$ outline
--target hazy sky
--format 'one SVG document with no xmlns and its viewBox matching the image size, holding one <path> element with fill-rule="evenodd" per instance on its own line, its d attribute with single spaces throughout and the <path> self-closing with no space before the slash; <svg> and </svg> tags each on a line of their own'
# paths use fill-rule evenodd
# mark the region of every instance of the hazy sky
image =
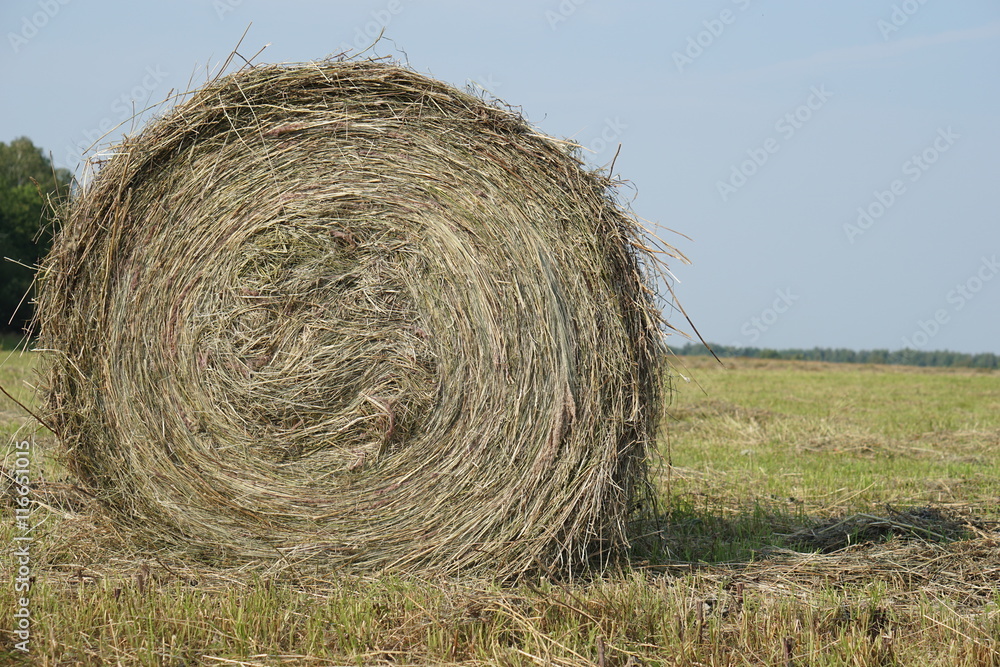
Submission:
<svg viewBox="0 0 1000 667">
<path fill-rule="evenodd" d="M 662 234 L 691 259 L 691 266 L 673 265 L 677 295 L 705 338 L 718 343 L 767 347 L 917 348 L 1000 353 L 1000 3 L 994 0 L 844 0 L 823 3 L 755 0 L 675 2 L 589 0 L 478 2 L 397 0 L 355 1 L 174 0 L 168 1 L 2 0 L 0 142 L 27 135 L 61 166 L 76 169 L 81 149 L 146 105 L 206 81 L 251 26 L 239 52 L 260 62 L 305 61 L 368 45 L 384 26 L 386 38 L 375 51 L 405 59 L 415 69 L 461 87 L 474 81 L 517 107 L 543 131 L 584 144 L 594 166 L 608 165 L 621 142 L 614 172 L 632 184 L 623 194 L 642 218 L 690 237 Z M 675 314 L 671 321 L 690 330 Z"/>
</svg>

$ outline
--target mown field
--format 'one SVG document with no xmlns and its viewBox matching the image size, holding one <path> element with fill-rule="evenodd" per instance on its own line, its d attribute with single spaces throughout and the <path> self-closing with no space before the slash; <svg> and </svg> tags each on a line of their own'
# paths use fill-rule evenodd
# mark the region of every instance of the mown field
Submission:
<svg viewBox="0 0 1000 667">
<path fill-rule="evenodd" d="M 74 665 L 418 665 L 1000 665 L 1000 373 L 775 361 L 728 361 L 726 369 L 704 358 L 682 358 L 656 476 L 661 511 L 642 528 L 632 560 L 600 576 L 575 581 L 531 580 L 509 588 L 486 582 L 380 577 L 313 580 L 286 570 L 271 575 L 202 568 L 130 553 L 119 536 L 125 528 L 105 521 L 52 457 L 52 436 L 43 430 L 33 434 L 30 419 L 0 395 L 0 429 L 9 448 L 16 439 L 34 437 L 35 539 L 31 544 L 30 654 L 15 649 L 16 561 L 5 557 L 0 598 L 0 664 Z M 32 355 L 2 355 L 0 385 L 31 406 Z M 9 552 L 15 549 L 14 492 L 8 479 L 16 458 L 10 450 L 4 460 L 4 514 L 0 535 Z"/>
</svg>

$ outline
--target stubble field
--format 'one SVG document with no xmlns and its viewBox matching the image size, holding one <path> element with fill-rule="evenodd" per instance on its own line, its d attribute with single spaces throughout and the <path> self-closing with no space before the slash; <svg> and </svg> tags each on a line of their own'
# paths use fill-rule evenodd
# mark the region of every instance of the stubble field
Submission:
<svg viewBox="0 0 1000 667">
<path fill-rule="evenodd" d="M 129 551 L 121 535 L 126 528 L 102 519 L 88 494 L 74 485 L 53 457 L 54 439 L 4 397 L 0 397 L 0 425 L 8 452 L 3 462 L 4 514 L 0 534 L 7 551 L 0 590 L 0 662 L 7 664 L 237 665 L 440 664 L 485 665 L 1000 665 L 1000 374 L 993 372 L 750 360 L 715 360 L 680 358 L 656 475 L 661 510 L 641 531 L 631 560 L 604 574 L 571 581 L 543 577 L 506 587 L 494 583 L 381 576 L 315 580 L 288 570 L 265 575 L 179 563 Z M 29 653 L 17 649 L 17 541 L 14 442 L 32 439 L 32 540 L 30 544 Z M 0 385 L 31 407 L 35 355 L 3 352 Z"/>
</svg>

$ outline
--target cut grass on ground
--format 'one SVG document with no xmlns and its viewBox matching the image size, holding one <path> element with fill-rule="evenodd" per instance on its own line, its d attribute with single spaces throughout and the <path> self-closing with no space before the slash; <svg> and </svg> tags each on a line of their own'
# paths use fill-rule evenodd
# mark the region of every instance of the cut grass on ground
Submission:
<svg viewBox="0 0 1000 667">
<path fill-rule="evenodd" d="M 41 430 L 36 435 L 36 531 L 31 547 L 31 653 L 26 657 L 14 648 L 15 572 L 5 558 L 0 603 L 0 661 L 29 664 L 254 665 L 407 664 L 518 665 L 1000 665 L 1000 460 L 1000 373 L 766 361 L 727 360 L 728 369 L 688 357 L 678 388 L 669 412 L 662 467 L 656 478 L 663 508 L 631 562 L 602 577 L 562 583 L 544 578 L 508 588 L 489 583 L 378 577 L 317 581 L 298 576 L 293 568 L 252 576 L 128 552 L 116 531 L 51 458 L 52 436 Z M 10 356 L 0 368 L 0 383 L 22 400 L 29 400 L 33 356 Z M 0 426 L 8 440 L 26 436 L 28 420 L 9 401 L 0 406 Z M 0 540 L 14 544 L 13 493 L 7 485 Z M 2 466 L 9 472 L 14 460 L 9 453 Z"/>
<path fill-rule="evenodd" d="M 668 542 L 674 541 L 675 557 L 717 562 L 751 558 L 754 552 L 774 544 L 775 532 L 792 531 L 796 525 L 827 522 L 857 513 L 884 515 L 932 505 L 989 523 L 1000 518 L 1000 456 L 1000 375 L 994 372 L 759 360 L 732 360 L 724 367 L 705 358 L 686 357 L 681 372 L 693 381 L 680 380 L 668 416 L 666 454 L 673 465 L 662 468 L 659 480 L 666 510 Z M 693 548 L 682 540 L 692 522 L 699 546 Z M 706 539 L 718 546 L 705 548 Z"/>
</svg>

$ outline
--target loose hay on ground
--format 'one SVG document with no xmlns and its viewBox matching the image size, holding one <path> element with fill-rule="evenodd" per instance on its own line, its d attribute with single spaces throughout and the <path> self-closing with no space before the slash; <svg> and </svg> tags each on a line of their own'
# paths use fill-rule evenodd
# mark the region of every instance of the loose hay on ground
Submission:
<svg viewBox="0 0 1000 667">
<path fill-rule="evenodd" d="M 67 463 L 143 548 L 217 561 L 259 562 L 331 570 L 415 570 L 515 576 L 539 566 L 564 571 L 626 545 L 627 528 L 646 487 L 646 458 L 657 434 L 666 374 L 661 316 L 651 277 L 659 265 L 638 223 L 615 203 L 611 181 L 586 169 L 565 143 L 546 138 L 511 111 L 395 65 L 360 61 L 249 68 L 212 82 L 119 147 L 69 206 L 40 276 L 38 323 L 47 359 L 47 417 L 61 440 Z"/>
</svg>

